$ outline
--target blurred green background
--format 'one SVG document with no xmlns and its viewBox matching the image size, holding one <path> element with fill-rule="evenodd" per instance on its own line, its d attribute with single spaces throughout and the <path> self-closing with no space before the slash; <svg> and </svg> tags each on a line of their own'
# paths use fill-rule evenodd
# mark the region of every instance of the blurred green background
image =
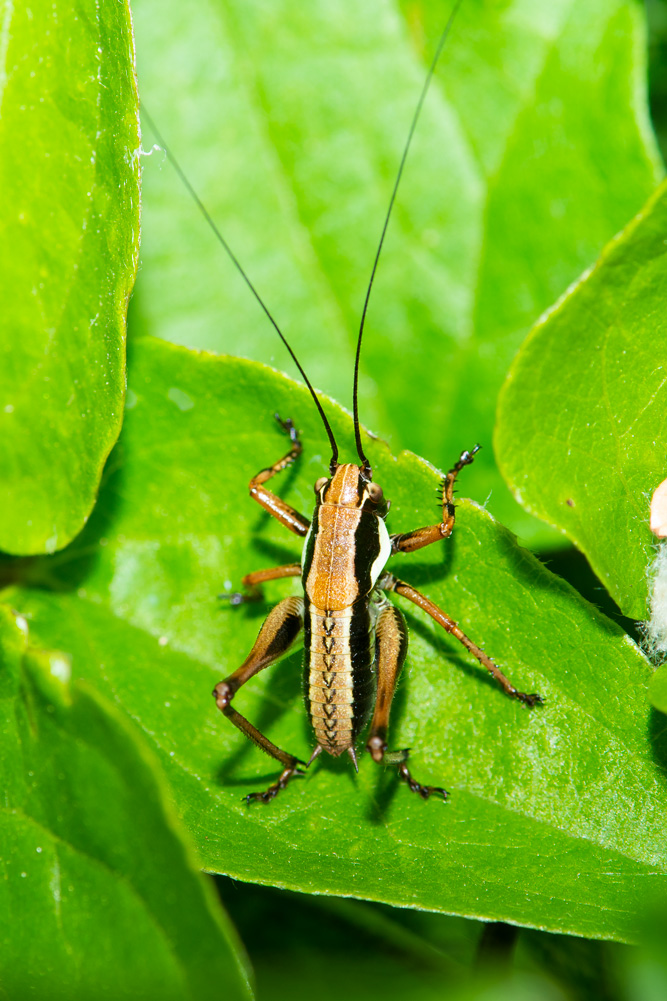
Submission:
<svg viewBox="0 0 667 1001">
<path fill-rule="evenodd" d="M 300 895 L 269 888 L 248 886 L 215 876 L 218 891 L 247 948 L 255 970 L 258 998 L 273 1001 L 312 995 L 328 1001 L 338 997 L 361 998 L 503 1001 L 660 1001 L 667 997 L 667 967 L 663 945 L 667 925 L 662 915 L 646 926 L 645 944 L 640 947 L 554 935 L 498 923 L 484 923 L 355 901 Z"/>
<path fill-rule="evenodd" d="M 662 0 L 646 0 L 646 11 L 648 26 L 648 53 L 649 57 L 648 70 L 650 110 L 653 124 L 663 158 L 667 157 L 667 4 Z"/>
</svg>

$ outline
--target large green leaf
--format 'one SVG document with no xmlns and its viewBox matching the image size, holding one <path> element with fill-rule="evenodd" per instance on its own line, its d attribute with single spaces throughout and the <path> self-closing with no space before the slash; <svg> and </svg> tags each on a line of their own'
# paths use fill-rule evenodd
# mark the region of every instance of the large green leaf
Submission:
<svg viewBox="0 0 667 1001">
<path fill-rule="evenodd" d="M 2 305 L 0 333 L 0 549 L 14 553 L 52 552 L 68 543 L 84 524 L 95 501 L 103 464 L 120 431 L 125 381 L 125 312 L 137 264 L 139 225 L 139 143 L 132 39 L 128 4 L 117 0 L 15 3 L 3 0 L 0 87 L 0 301 Z"/>
<path fill-rule="evenodd" d="M 446 466 L 463 446 L 490 445 L 496 395 L 515 351 L 532 323 L 598 254 L 602 247 L 642 205 L 660 175 L 646 111 L 643 12 L 636 0 L 560 0 L 538 4 L 514 0 L 466 0 L 457 17 L 415 137 L 371 300 L 361 377 L 363 418 L 398 449 L 408 447 Z M 369 0 L 365 3 L 286 0 L 265 4 L 239 2 L 183 4 L 136 0 L 135 13 L 142 98 L 287 334 L 315 384 L 349 406 L 354 345 L 365 289 L 407 128 L 437 39 L 451 9 L 451 0 Z M 178 343 L 270 361 L 294 375 L 289 358 L 256 303 L 213 238 L 168 163 L 157 153 L 146 166 L 142 266 L 133 316 L 137 329 Z M 488 500 L 491 512 L 537 544 L 555 536 L 518 509 L 490 460 L 469 473 L 471 497 Z"/>
<path fill-rule="evenodd" d="M 3 1000 L 16 1001 L 29 997 L 86 1001 L 91 998 L 128 999 L 212 999 L 249 997 L 247 974 L 233 929 L 197 870 L 190 849 L 183 843 L 151 754 L 126 718 L 82 683 L 69 686 L 69 662 L 64 654 L 38 652 L 27 645 L 28 624 L 0 605 L 0 636 L 2 719 L 0 734 L 3 766 L 2 873 L 0 884 L 0 980 Z"/>
<path fill-rule="evenodd" d="M 652 704 L 663 713 L 667 714 L 667 668 L 663 664 L 655 673 L 652 678 L 649 691 Z"/>
<path fill-rule="evenodd" d="M 348 761 L 319 760 L 303 782 L 294 784 L 268 807 L 246 808 L 241 794 L 265 787 L 278 770 L 218 714 L 210 694 L 213 684 L 243 660 L 269 605 L 234 609 L 216 600 L 216 591 L 235 588 L 247 570 L 295 559 L 300 545 L 247 499 L 247 479 L 286 448 L 272 411 L 293 417 L 305 436 L 301 467 L 283 475 L 279 491 L 305 512 L 312 508 L 312 483 L 329 464 L 324 434 L 305 389 L 259 364 L 200 354 L 149 339 L 135 342 L 125 426 L 93 518 L 75 546 L 27 566 L 23 588 L 11 592 L 11 602 L 28 616 L 40 641 L 71 651 L 75 670 L 108 692 L 141 726 L 166 767 L 177 801 L 206 867 L 247 880 L 516 922 L 593 936 L 627 938 L 649 887 L 663 886 L 667 813 L 662 734 L 650 729 L 647 662 L 623 633 L 526 552 L 486 512 L 466 501 L 459 506 L 455 535 L 449 542 L 394 561 L 399 572 L 446 608 L 502 665 L 520 687 L 546 695 L 547 705 L 534 711 L 509 701 L 434 623 L 407 608 L 412 637 L 406 682 L 398 692 L 392 743 L 413 748 L 414 772 L 426 781 L 441 782 L 453 793 L 450 803 L 422 802 L 365 756 L 357 779 Z M 258 677 L 237 696 L 239 709 L 276 741 L 306 759 L 313 743 L 299 698 L 299 657 L 295 656 Z M 392 500 L 391 531 L 408 529 L 434 520 L 435 470 L 408 452 L 395 459 L 379 440 L 368 444 L 377 479 Z M 351 418 L 336 406 L 326 404 L 343 449 L 351 442 Z M 298 583 L 289 580 L 267 588 L 272 602 Z"/>
<path fill-rule="evenodd" d="M 667 280 L 665 234 L 667 227 L 667 188 L 662 187 L 622 235 L 607 247 L 594 269 L 536 326 L 512 365 L 500 402 L 496 444 L 501 467 L 515 494 L 529 510 L 565 531 L 585 553 L 594 569 L 627 616 L 646 618 L 647 569 L 654 556 L 654 540 L 649 528 L 649 506 L 652 493 L 667 473 L 667 385 L 663 345 L 667 330 L 664 308 Z"/>
</svg>

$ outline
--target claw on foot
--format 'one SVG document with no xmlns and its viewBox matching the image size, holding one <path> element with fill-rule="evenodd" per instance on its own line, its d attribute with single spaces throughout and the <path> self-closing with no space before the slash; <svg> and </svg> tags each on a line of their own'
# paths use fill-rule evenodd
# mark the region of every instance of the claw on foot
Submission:
<svg viewBox="0 0 667 1001">
<path fill-rule="evenodd" d="M 244 592 L 222 592 L 217 595 L 218 600 L 228 602 L 231 607 L 237 607 L 241 605 L 256 602 L 262 602 L 264 599 L 262 591 L 258 587 Z"/>
<path fill-rule="evenodd" d="M 464 466 L 470 464 L 474 461 L 474 457 L 481 447 L 480 443 L 475 445 L 471 450 L 464 450 L 461 454 L 458 461 L 458 466 Z"/>
<path fill-rule="evenodd" d="M 403 762 L 398 767 L 398 772 L 400 780 L 405 781 L 411 791 L 420 795 L 422 799 L 427 800 L 433 795 L 438 795 L 442 797 L 443 801 L 447 801 L 448 793 L 444 788 L 431 786 L 423 785 L 418 782 L 412 777 L 406 764 Z"/>
<path fill-rule="evenodd" d="M 274 418 L 282 429 L 290 438 L 293 443 L 297 443 L 299 439 L 299 433 L 294 424 L 291 418 L 282 419 L 278 413 L 274 413 Z"/>
<path fill-rule="evenodd" d="M 252 792 L 242 798 L 248 806 L 253 802 L 269 803 L 279 792 L 285 788 L 292 777 L 304 777 L 304 769 L 307 767 L 304 762 L 298 761 L 295 765 L 284 769 L 279 779 L 263 792 Z"/>
<path fill-rule="evenodd" d="M 545 703 L 544 697 L 537 693 L 530 693 L 516 692 L 516 699 L 529 706 L 541 705 Z"/>
</svg>

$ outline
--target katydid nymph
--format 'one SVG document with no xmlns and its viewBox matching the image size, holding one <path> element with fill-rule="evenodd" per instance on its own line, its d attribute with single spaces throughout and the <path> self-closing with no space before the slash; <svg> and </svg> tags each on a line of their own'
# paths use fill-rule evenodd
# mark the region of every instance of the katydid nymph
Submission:
<svg viewBox="0 0 667 1001">
<path fill-rule="evenodd" d="M 250 496 L 291 532 L 303 539 L 302 561 L 249 573 L 243 579 L 244 592 L 229 595 L 234 606 L 257 598 L 264 582 L 300 576 L 304 594 L 283 599 L 269 613 L 245 662 L 215 686 L 213 693 L 218 708 L 241 732 L 281 765 L 281 774 L 265 791 L 248 793 L 246 801 L 268 803 L 323 752 L 336 756 L 347 753 L 357 768 L 357 749 L 370 718 L 365 746 L 376 763 L 396 766 L 399 778 L 424 799 L 434 795 L 447 799 L 445 788 L 416 781 L 408 767 L 408 751 L 387 749 L 391 703 L 408 650 L 408 630 L 403 614 L 387 596 L 391 592 L 421 608 L 477 658 L 509 696 L 531 707 L 543 701 L 540 695 L 518 691 L 489 656 L 463 632 L 455 621 L 423 594 L 385 568 L 391 556 L 413 552 L 449 538 L 455 523 L 454 488 L 459 472 L 473 460 L 479 446 L 463 451 L 440 485 L 440 520 L 432 525 L 390 534 L 385 522 L 391 504 L 373 478 L 372 467 L 363 447 L 359 415 L 359 365 L 365 321 L 373 283 L 403 170 L 424 99 L 461 1 L 457 1 L 442 33 L 416 105 L 386 213 L 362 309 L 356 347 L 353 393 L 354 433 L 358 462 L 339 463 L 339 447 L 321 402 L 290 344 L 153 125 L 155 133 L 212 229 L 283 342 L 309 390 L 328 437 L 331 452 L 329 467 L 315 483 L 315 510 L 308 519 L 267 488 L 268 481 L 297 461 L 303 448 L 294 415 L 274 415 L 290 443 L 284 455 L 250 479 Z M 303 639 L 306 706 L 315 736 L 315 746 L 307 764 L 274 744 L 236 709 L 236 695 L 245 683 L 294 648 Z"/>
</svg>

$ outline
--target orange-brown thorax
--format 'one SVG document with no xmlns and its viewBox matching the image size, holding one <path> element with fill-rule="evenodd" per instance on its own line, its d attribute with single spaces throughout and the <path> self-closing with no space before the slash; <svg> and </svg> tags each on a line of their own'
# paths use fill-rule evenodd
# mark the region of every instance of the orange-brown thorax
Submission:
<svg viewBox="0 0 667 1001">
<path fill-rule="evenodd" d="M 375 518 L 371 513 L 361 511 L 359 487 L 359 467 L 353 464 L 345 464 L 338 467 L 324 493 L 324 499 L 318 507 L 318 529 L 309 572 L 304 584 L 306 592 L 312 603 L 319 609 L 338 610 L 349 607 L 360 595 L 355 573 L 355 534 L 362 518 Z"/>
</svg>

